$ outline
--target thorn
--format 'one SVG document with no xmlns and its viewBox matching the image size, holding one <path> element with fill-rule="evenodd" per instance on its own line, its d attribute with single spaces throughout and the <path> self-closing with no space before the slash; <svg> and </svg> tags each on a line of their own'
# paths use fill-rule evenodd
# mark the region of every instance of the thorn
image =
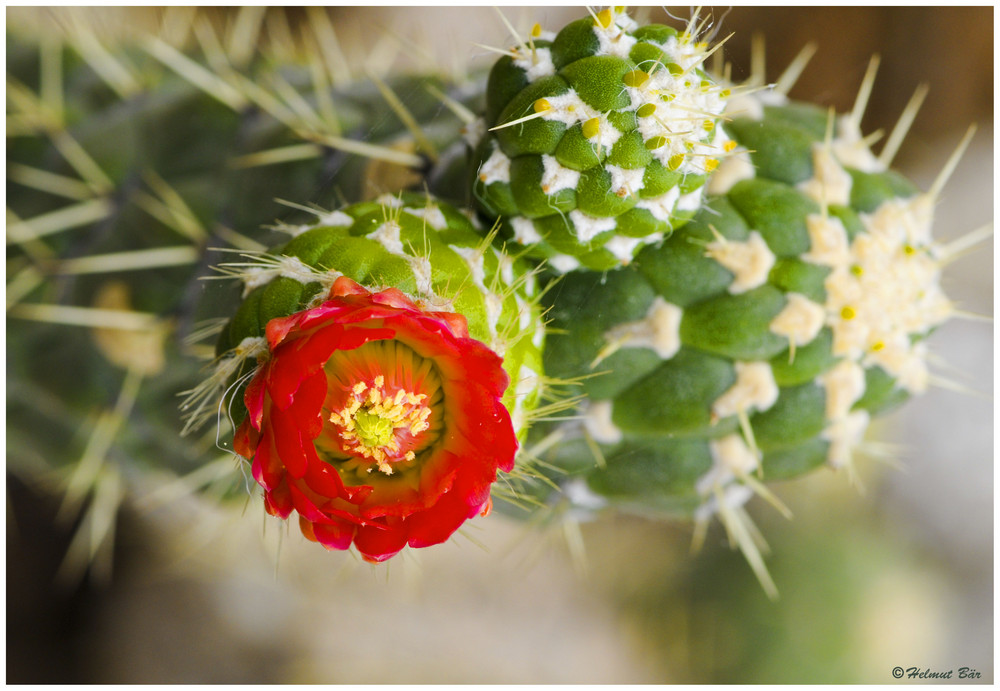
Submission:
<svg viewBox="0 0 1000 691">
<path fill-rule="evenodd" d="M 113 213 L 113 205 L 106 199 L 101 198 L 83 202 L 66 207 L 26 220 L 19 220 L 7 225 L 7 244 L 18 243 L 61 232 L 105 219 Z"/>
<path fill-rule="evenodd" d="M 497 48 L 495 47 L 475 42 L 471 42 L 474 46 L 496 53 L 517 59 L 519 56 L 516 51 L 508 49 Z"/>
<path fill-rule="evenodd" d="M 257 51 L 263 23 L 267 10 L 267 6 L 261 5 L 257 6 L 250 5 L 240 7 L 227 38 L 226 53 L 231 64 L 238 68 L 242 68 L 246 66 Z"/>
<path fill-rule="evenodd" d="M 958 309 L 952 311 L 952 316 L 970 321 L 992 324 L 994 320 L 992 315 L 985 315 L 963 310 L 956 310 Z"/>
<path fill-rule="evenodd" d="M 500 125 L 495 126 L 489 129 L 490 132 L 502 129 L 544 116 L 549 110 L 542 110 Z"/>
<path fill-rule="evenodd" d="M 64 325 L 116 329 L 131 331 L 147 331 L 155 327 L 159 317 L 155 314 L 126 310 L 114 310 L 86 307 L 30 303 L 21 303 L 12 307 L 8 312 L 9 316 L 36 321 Z"/>
<path fill-rule="evenodd" d="M 760 33 L 754 33 L 751 38 L 751 73 L 750 77 L 747 81 L 747 85 L 758 86 L 764 86 L 766 83 L 766 71 L 765 56 L 766 52 L 764 35 Z"/>
<path fill-rule="evenodd" d="M 972 139 L 977 129 L 976 124 L 970 125 L 963 138 L 950 157 L 930 188 L 927 193 L 931 199 L 936 199 L 957 167 L 959 162 Z"/>
<path fill-rule="evenodd" d="M 210 21 L 205 14 L 198 16 L 194 26 L 195 36 L 212 70 L 219 76 L 231 74 L 233 70 L 225 51 Z"/>
<path fill-rule="evenodd" d="M 194 6 L 175 6 L 166 6 L 161 24 L 159 33 L 161 40 L 170 45 L 183 48 L 188 39 L 189 34 L 196 17 L 198 8 Z"/>
<path fill-rule="evenodd" d="M 227 82 L 204 67 L 184 55 L 174 48 L 158 38 L 150 37 L 144 43 L 145 50 L 151 55 L 193 85 L 224 104 L 232 110 L 239 111 L 246 105 L 246 100 L 242 94 Z"/>
<path fill-rule="evenodd" d="M 310 27 L 325 59 L 330 80 L 335 87 L 345 87 L 353 81 L 350 66 L 342 50 L 340 43 L 328 14 L 326 8 L 318 6 L 308 6 L 307 13 Z"/>
<path fill-rule="evenodd" d="M 439 153 L 434 145 L 424 132 L 412 113 L 385 82 L 373 74 L 368 74 L 375 84 L 390 107 L 400 119 L 414 138 L 421 150 L 435 162 L 439 159 Z"/>
<path fill-rule="evenodd" d="M 323 152 L 319 145 L 307 143 L 267 150 L 241 156 L 229 161 L 229 167 L 234 169 L 273 165 L 293 161 L 304 160 L 321 156 Z"/>
<path fill-rule="evenodd" d="M 287 62 L 293 60 L 296 52 L 296 45 L 288 21 L 286 14 L 283 10 L 270 12 L 266 22 L 266 26 L 270 47 L 278 61 Z M 324 43 L 322 38 L 317 37 L 322 48 Z"/>
<path fill-rule="evenodd" d="M 331 91 L 331 83 L 326 65 L 323 60 L 321 49 L 312 33 L 307 32 L 303 29 L 303 39 L 307 44 L 306 52 L 308 56 L 309 65 L 312 82 L 313 95 L 317 102 L 323 127 L 321 128 L 335 135 L 342 135 L 341 125 L 338 119 Z"/>
<path fill-rule="evenodd" d="M 751 530 L 752 521 L 744 511 L 736 511 L 726 503 L 722 489 L 716 486 L 715 494 L 719 512 L 719 517 L 731 539 L 740 550 L 744 556 L 768 597 L 772 600 L 778 599 L 778 592 L 763 560 L 761 550 L 754 538 L 760 536 L 755 526 Z"/>
<path fill-rule="evenodd" d="M 526 54 L 528 53 L 528 47 L 515 29 L 503 13 L 499 7 L 494 7 L 501 20 L 516 41 L 520 49 Z"/>
<path fill-rule="evenodd" d="M 177 247 L 168 247 L 85 256 L 60 262 L 56 267 L 54 273 L 66 275 L 71 274 L 75 275 L 97 273 L 107 273 L 193 264 L 198 261 L 200 254 L 197 248 L 190 246 L 181 246 Z"/>
<path fill-rule="evenodd" d="M 432 84 L 429 83 L 424 86 L 428 92 L 440 101 L 466 125 L 472 124 L 478 118 L 475 114 L 461 103 L 450 97 Z"/>
<path fill-rule="evenodd" d="M 166 224 L 182 235 L 196 242 L 201 242 L 206 239 L 207 233 L 200 221 L 183 199 L 165 180 L 152 170 L 146 170 L 142 176 L 145 181 L 159 197 L 164 207 L 174 222 Z"/>
<path fill-rule="evenodd" d="M 977 390 L 941 376 L 929 375 L 928 382 L 933 386 L 943 389 L 952 391 L 984 400 L 992 401 L 992 395 L 988 393 Z"/>
<path fill-rule="evenodd" d="M 307 126 L 318 131 L 323 130 L 323 121 L 302 95 L 282 77 L 279 72 L 275 72 L 270 75 L 270 79 L 274 86 L 279 96 L 281 96 L 301 122 L 300 127 Z"/>
<path fill-rule="evenodd" d="M 60 153 L 87 184 L 91 186 L 95 193 L 104 194 L 114 189 L 115 185 L 87 152 L 83 148 L 68 132 L 62 131 L 50 135 L 53 144 Z"/>
<path fill-rule="evenodd" d="M 35 265 L 29 265 L 16 274 L 6 285 L 5 290 L 6 308 L 8 311 L 23 298 L 29 294 L 37 287 L 43 283 L 46 277 Z"/>
<path fill-rule="evenodd" d="M 25 186 L 59 196 L 80 201 L 93 198 L 93 190 L 85 183 L 77 179 L 52 173 L 48 171 L 8 161 L 7 170 L 8 179 Z"/>
<path fill-rule="evenodd" d="M 916 90 L 904 109 L 896 125 L 892 131 L 878 158 L 879 164 L 885 168 L 889 168 L 918 112 L 929 90 L 929 85 L 921 84 Z"/>
<path fill-rule="evenodd" d="M 62 52 L 62 43 L 59 38 L 51 34 L 44 34 L 39 44 L 40 58 L 40 100 L 44 107 L 55 116 L 56 120 L 61 124 L 65 122 L 63 95 Z"/>
<path fill-rule="evenodd" d="M 855 101 L 854 105 L 850 114 L 850 121 L 856 129 L 860 129 L 861 122 L 871 94 L 880 62 L 880 56 L 876 54 L 872 56 L 864 76 Z"/>
<path fill-rule="evenodd" d="M 967 254 L 969 250 L 978 244 L 992 238 L 993 234 L 993 224 L 992 222 L 965 234 L 951 241 L 938 249 L 938 253 L 941 257 L 940 264 L 945 265 Z"/>
<path fill-rule="evenodd" d="M 794 85 L 817 50 L 817 44 L 814 42 L 808 42 L 801 50 L 781 75 L 775 85 L 774 91 L 782 95 L 787 95 Z"/>
</svg>

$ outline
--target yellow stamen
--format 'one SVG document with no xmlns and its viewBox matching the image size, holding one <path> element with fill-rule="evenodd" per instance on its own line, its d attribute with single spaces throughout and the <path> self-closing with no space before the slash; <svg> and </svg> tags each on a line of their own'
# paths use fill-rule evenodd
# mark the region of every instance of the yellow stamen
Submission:
<svg viewBox="0 0 1000 691">
<path fill-rule="evenodd" d="M 361 457 L 374 461 L 379 471 L 387 475 L 393 474 L 392 462 L 401 460 L 410 461 L 415 460 L 415 453 L 411 448 L 400 457 L 401 447 L 397 432 L 407 431 L 414 437 L 430 428 L 428 420 L 433 410 L 423 404 L 427 394 L 414 394 L 401 388 L 393 392 L 385 392 L 385 376 L 379 375 L 374 378 L 372 387 L 360 381 L 350 387 L 353 395 L 341 410 L 330 413 L 328 420 L 338 427 L 338 433 L 345 450 Z"/>
</svg>

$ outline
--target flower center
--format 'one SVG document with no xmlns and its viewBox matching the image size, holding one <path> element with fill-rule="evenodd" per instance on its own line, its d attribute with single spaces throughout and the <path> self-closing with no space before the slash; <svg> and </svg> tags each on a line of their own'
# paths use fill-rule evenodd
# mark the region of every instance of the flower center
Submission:
<svg viewBox="0 0 1000 691">
<path fill-rule="evenodd" d="M 442 409 L 443 395 L 440 377 L 432 362 L 398 341 L 388 339 L 371 341 L 355 349 L 336 351 L 325 365 L 328 381 L 327 397 L 323 408 L 324 428 L 316 443 L 317 449 L 342 472 L 363 478 L 376 469 L 386 476 L 404 472 L 419 462 L 418 455 L 439 438 L 444 422 Z"/>
<path fill-rule="evenodd" d="M 411 442 L 430 427 L 428 419 L 433 411 L 424 404 L 427 394 L 416 394 L 398 387 L 393 394 L 386 391 L 385 376 L 377 374 L 371 387 L 363 381 L 357 382 L 352 389 L 353 395 L 345 406 L 338 411 L 330 414 L 329 421 L 339 428 L 339 435 L 345 451 L 374 460 L 379 470 L 388 475 L 394 473 L 390 461 L 414 460 L 415 454 Z"/>
</svg>

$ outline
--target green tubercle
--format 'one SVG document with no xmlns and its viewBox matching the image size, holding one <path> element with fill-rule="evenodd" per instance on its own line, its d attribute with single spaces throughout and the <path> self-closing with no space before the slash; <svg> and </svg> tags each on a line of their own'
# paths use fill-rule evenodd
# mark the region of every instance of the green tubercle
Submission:
<svg viewBox="0 0 1000 691">
<path fill-rule="evenodd" d="M 580 267 L 602 270 L 628 264 L 643 247 L 661 242 L 672 230 L 686 222 L 702 204 L 704 179 L 726 155 L 727 136 L 717 122 L 726 102 L 721 90 L 701 69 L 709 47 L 693 35 L 660 25 L 640 27 L 622 11 L 609 9 L 567 25 L 557 34 L 543 34 L 529 46 L 518 47 L 496 64 L 489 78 L 485 122 L 487 132 L 474 153 L 473 197 L 483 214 L 492 221 L 501 218 L 505 235 L 561 273 Z"/>
</svg>

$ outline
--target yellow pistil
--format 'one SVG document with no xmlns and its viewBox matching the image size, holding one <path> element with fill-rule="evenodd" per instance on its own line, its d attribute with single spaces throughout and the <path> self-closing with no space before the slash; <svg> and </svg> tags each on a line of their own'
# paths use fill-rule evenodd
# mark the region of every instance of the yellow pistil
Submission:
<svg viewBox="0 0 1000 691">
<path fill-rule="evenodd" d="M 398 434 L 406 430 L 414 437 L 430 428 L 429 418 L 433 410 L 424 404 L 427 394 L 416 394 L 399 388 L 394 393 L 386 392 L 384 376 L 378 374 L 371 386 L 360 380 L 350 389 L 354 395 L 341 410 L 331 413 L 328 420 L 338 427 L 346 451 L 374 461 L 379 471 L 387 475 L 393 474 L 392 461 L 414 460 L 416 454 L 410 450 L 401 455 Z"/>
</svg>

